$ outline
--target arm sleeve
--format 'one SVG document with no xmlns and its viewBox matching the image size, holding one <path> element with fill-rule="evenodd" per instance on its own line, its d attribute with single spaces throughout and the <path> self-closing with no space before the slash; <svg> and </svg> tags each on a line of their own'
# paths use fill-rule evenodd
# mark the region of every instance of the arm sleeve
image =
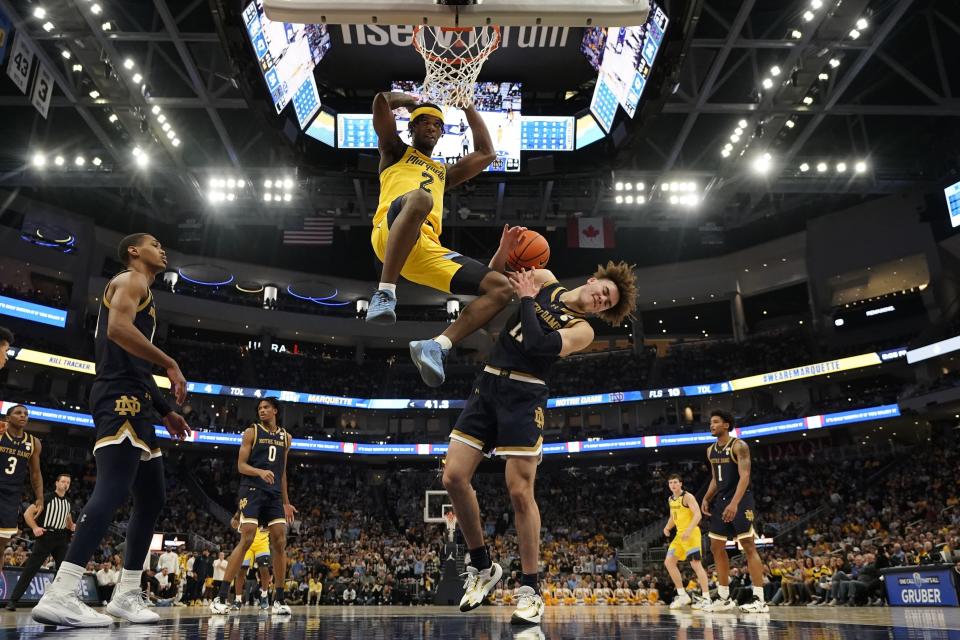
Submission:
<svg viewBox="0 0 960 640">
<path fill-rule="evenodd" d="M 537 356 L 558 356 L 562 348 L 562 338 L 558 332 L 554 331 L 545 334 L 540 325 L 537 317 L 535 301 L 532 297 L 524 297 L 521 301 L 521 328 L 523 340 L 519 343 L 527 354 Z"/>
<path fill-rule="evenodd" d="M 152 375 L 149 376 L 149 381 L 151 397 L 154 409 L 157 411 L 162 418 L 169 414 L 173 410 L 171 406 L 167 401 L 158 387 Z"/>
</svg>

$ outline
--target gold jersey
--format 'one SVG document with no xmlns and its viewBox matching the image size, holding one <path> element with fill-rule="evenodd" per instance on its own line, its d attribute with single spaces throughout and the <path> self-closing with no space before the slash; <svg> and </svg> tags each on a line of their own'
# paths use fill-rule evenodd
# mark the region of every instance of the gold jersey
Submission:
<svg viewBox="0 0 960 640">
<path fill-rule="evenodd" d="M 687 494 L 684 490 L 676 499 L 672 496 L 668 498 L 671 515 L 673 519 L 678 533 L 683 532 L 690 524 L 693 518 L 691 509 L 684 504 L 684 499 Z"/>
<path fill-rule="evenodd" d="M 438 241 L 442 230 L 442 222 L 443 202 L 446 178 L 446 169 L 445 165 L 432 159 L 410 146 L 406 146 L 401 158 L 380 172 L 380 190 L 378 207 L 373 220 L 373 226 L 376 227 L 385 221 L 391 205 L 396 199 L 411 191 L 422 189 L 428 192 L 433 198 L 433 206 L 422 226 L 423 233 Z"/>
</svg>

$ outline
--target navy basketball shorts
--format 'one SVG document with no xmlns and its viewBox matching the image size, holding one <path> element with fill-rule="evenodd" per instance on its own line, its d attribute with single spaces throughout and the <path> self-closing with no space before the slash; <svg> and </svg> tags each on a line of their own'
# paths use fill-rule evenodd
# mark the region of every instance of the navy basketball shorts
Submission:
<svg viewBox="0 0 960 640">
<path fill-rule="evenodd" d="M 722 515 L 724 510 L 730 502 L 730 498 L 715 497 L 712 504 L 708 535 L 711 539 L 720 540 L 737 540 L 755 537 L 754 521 L 755 517 L 755 504 L 752 492 L 747 491 L 740 502 L 735 516 L 731 522 L 724 522 Z"/>
<path fill-rule="evenodd" d="M 280 493 L 269 492 L 255 487 L 239 486 L 238 507 L 240 514 L 240 525 L 255 524 L 262 527 L 269 527 L 276 524 L 287 524 L 283 508 L 282 497 Z"/>
<path fill-rule="evenodd" d="M 2 486 L 0 489 L 0 539 L 6 539 L 11 538 L 18 533 L 18 527 L 20 520 L 20 507 L 23 490 L 23 486 L 12 487 Z"/>
<path fill-rule="evenodd" d="M 473 390 L 450 435 L 450 439 L 466 444 L 488 455 L 507 456 L 542 456 L 544 417 L 549 391 L 545 384 L 515 380 L 503 375 L 481 372 L 475 381 Z"/>
<path fill-rule="evenodd" d="M 149 393 L 132 385 L 121 386 L 110 383 L 95 383 L 91 391 L 90 400 L 96 431 L 96 441 L 94 447 L 94 452 L 103 447 L 125 443 L 142 450 L 141 460 L 148 460 L 162 456 L 155 430 L 156 413 Z"/>
</svg>

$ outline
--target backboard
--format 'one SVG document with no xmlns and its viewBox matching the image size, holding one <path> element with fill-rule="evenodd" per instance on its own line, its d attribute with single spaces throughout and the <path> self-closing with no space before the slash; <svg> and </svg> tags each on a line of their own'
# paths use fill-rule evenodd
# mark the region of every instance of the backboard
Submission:
<svg viewBox="0 0 960 640">
<path fill-rule="evenodd" d="M 295 23 L 411 25 L 457 27 L 481 26 L 495 24 L 505 26 L 530 26 L 607 27 L 645 24 L 649 10 L 649 0 L 551 0 L 480 0 L 475 4 L 449 6 L 430 0 L 352 0 L 346 3 L 339 0 L 264 0 L 265 13 L 271 20 Z"/>
</svg>

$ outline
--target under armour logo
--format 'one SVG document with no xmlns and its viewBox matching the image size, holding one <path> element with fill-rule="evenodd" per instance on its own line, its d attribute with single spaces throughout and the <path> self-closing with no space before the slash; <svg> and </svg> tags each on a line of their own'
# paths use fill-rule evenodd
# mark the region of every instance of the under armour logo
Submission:
<svg viewBox="0 0 960 640">
<path fill-rule="evenodd" d="M 138 398 L 124 395 L 115 400 L 115 413 L 122 416 L 136 416 L 141 410 L 141 405 Z"/>
</svg>

